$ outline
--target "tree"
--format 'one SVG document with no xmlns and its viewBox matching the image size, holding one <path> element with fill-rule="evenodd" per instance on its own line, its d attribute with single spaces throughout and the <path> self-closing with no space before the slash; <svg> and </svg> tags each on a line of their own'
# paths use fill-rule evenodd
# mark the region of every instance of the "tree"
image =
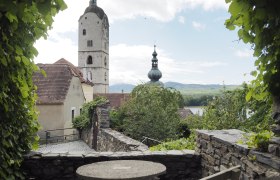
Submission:
<svg viewBox="0 0 280 180">
<path fill-rule="evenodd" d="M 243 84 L 242 88 L 231 91 L 223 91 L 222 94 L 209 101 L 208 105 L 204 108 L 204 112 L 202 116 L 195 115 L 189 117 L 185 120 L 187 124 L 190 129 L 238 129 L 246 131 L 251 131 L 258 132 L 264 130 L 268 130 L 270 125 L 272 124 L 272 119 L 270 115 L 271 109 L 271 98 L 261 100 L 251 99 L 248 101 L 246 101 L 245 97 L 249 90 L 247 85 Z"/>
<path fill-rule="evenodd" d="M 38 130 L 37 113 L 34 108 L 36 98 L 35 89 L 32 80 L 33 73 L 37 68 L 32 59 L 38 54 L 33 45 L 35 41 L 41 37 L 47 37 L 47 30 L 50 28 L 53 21 L 53 16 L 61 9 L 65 9 L 66 5 L 63 0 L 0 0 L 0 7 L 0 81 L 0 135 L 1 139 L 0 144 L 0 179 L 24 179 L 20 167 L 23 158 L 23 154 L 30 150 L 34 146 L 37 139 L 36 134 Z"/>
<path fill-rule="evenodd" d="M 245 43 L 250 43 L 254 52 L 254 57 L 256 57 L 255 65 L 258 69 L 250 73 L 257 78 L 251 82 L 251 88 L 247 95 L 246 99 L 248 100 L 252 97 L 258 99 L 262 99 L 269 95 L 272 97 L 274 104 L 274 114 L 273 116 L 277 125 L 274 131 L 276 134 L 280 135 L 280 4 L 278 0 L 250 0 L 246 1 L 238 0 L 226 0 L 227 3 L 231 3 L 228 10 L 232 17 L 226 20 L 225 24 L 228 29 L 233 30 L 237 27 L 238 29 L 238 37 Z"/>
<path fill-rule="evenodd" d="M 137 140 L 142 140 L 144 136 L 162 141 L 169 139 L 173 139 L 177 137 L 178 127 L 180 122 L 180 118 L 178 113 L 178 109 L 182 101 L 182 97 L 179 91 L 173 89 L 169 89 L 157 86 L 149 85 L 139 85 L 133 89 L 130 100 L 127 102 L 118 110 L 114 114 L 113 124 L 117 124 L 122 129 L 124 133 Z M 115 119 L 117 118 L 123 118 L 121 119 Z"/>
</svg>

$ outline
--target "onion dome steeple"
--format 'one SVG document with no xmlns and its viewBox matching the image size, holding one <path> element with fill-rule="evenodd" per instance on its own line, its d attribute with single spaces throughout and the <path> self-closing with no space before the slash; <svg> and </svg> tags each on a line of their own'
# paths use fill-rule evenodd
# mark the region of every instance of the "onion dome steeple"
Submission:
<svg viewBox="0 0 280 180">
<path fill-rule="evenodd" d="M 152 84 L 157 84 L 162 86 L 164 84 L 158 80 L 162 77 L 162 74 L 160 70 L 158 68 L 158 61 L 157 56 L 156 47 L 154 44 L 154 51 L 152 55 L 153 55 L 152 62 L 152 69 L 149 71 L 148 76 L 150 80 L 151 81 L 147 83 Z"/>
</svg>

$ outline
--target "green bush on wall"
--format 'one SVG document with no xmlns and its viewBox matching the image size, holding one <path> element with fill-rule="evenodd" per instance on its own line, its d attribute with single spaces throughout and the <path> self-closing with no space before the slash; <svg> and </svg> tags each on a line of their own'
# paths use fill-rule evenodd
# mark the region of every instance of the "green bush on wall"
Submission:
<svg viewBox="0 0 280 180">
<path fill-rule="evenodd" d="M 97 97 L 92 101 L 84 104 L 82 108 L 82 110 L 80 116 L 75 117 L 72 123 L 73 123 L 73 127 L 74 127 L 80 130 L 84 129 L 88 127 L 89 127 L 92 117 L 94 109 L 98 106 L 102 105 L 108 102 L 108 100 L 106 98 L 102 97 Z"/>
</svg>

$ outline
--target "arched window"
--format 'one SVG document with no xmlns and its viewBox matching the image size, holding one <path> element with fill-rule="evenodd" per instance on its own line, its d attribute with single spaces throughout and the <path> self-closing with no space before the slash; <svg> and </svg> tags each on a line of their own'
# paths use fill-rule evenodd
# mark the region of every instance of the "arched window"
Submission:
<svg viewBox="0 0 280 180">
<path fill-rule="evenodd" d="M 104 61 L 104 65 L 106 68 L 107 64 L 107 60 L 105 56 Z"/>
<path fill-rule="evenodd" d="M 83 29 L 83 35 L 86 35 L 86 29 Z"/>
<path fill-rule="evenodd" d="M 93 56 L 88 56 L 87 60 L 87 64 L 93 64 L 92 57 Z"/>
</svg>

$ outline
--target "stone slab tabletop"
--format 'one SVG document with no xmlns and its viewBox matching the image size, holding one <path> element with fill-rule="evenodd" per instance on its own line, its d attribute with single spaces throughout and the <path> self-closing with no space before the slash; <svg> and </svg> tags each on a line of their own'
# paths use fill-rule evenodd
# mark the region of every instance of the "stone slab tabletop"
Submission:
<svg viewBox="0 0 280 180">
<path fill-rule="evenodd" d="M 82 166 L 78 168 L 76 172 L 79 179 L 88 180 L 86 179 L 104 180 L 129 179 L 139 180 L 142 179 L 151 179 L 160 175 L 166 173 L 166 167 L 162 164 L 148 161 L 134 160 L 116 160 L 112 161 L 106 161 L 94 163 Z"/>
</svg>

